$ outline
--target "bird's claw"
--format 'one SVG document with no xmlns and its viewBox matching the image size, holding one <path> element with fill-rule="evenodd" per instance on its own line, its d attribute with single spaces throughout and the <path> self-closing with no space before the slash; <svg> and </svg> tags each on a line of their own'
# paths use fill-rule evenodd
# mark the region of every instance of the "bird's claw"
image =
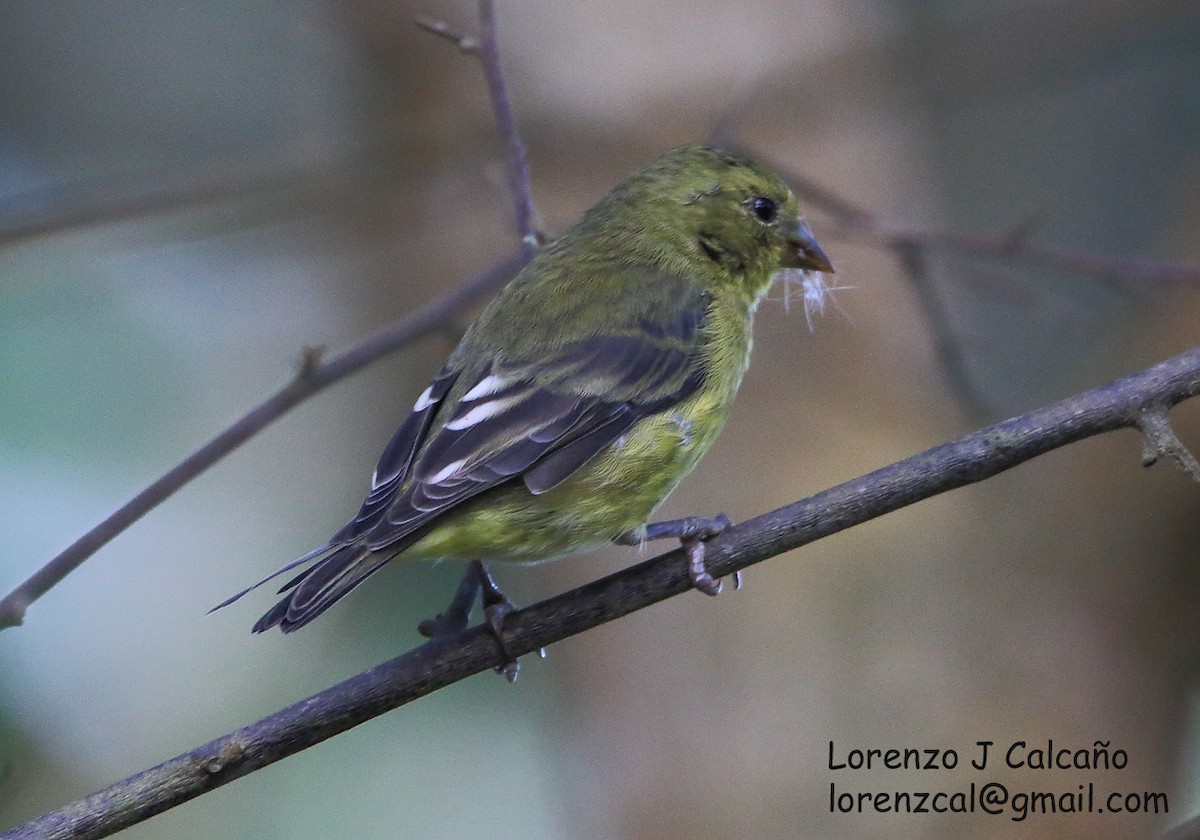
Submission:
<svg viewBox="0 0 1200 840">
<path fill-rule="evenodd" d="M 718 596 L 723 588 L 723 581 L 713 577 L 705 566 L 705 540 L 720 533 L 730 527 L 732 523 L 726 514 L 721 513 L 713 517 L 688 517 L 681 521 L 680 536 L 681 545 L 687 556 L 689 578 L 694 588 L 710 596 Z M 740 575 L 735 575 L 735 588 L 740 588 Z"/>
<path fill-rule="evenodd" d="M 517 658 L 510 655 L 504 643 L 503 636 L 503 628 L 505 617 L 515 609 L 515 605 L 501 592 L 497 589 L 488 589 L 485 585 L 482 598 L 485 620 L 504 655 L 510 658 L 502 665 L 495 668 L 496 672 L 502 675 L 511 683 L 517 679 L 520 669 L 520 664 Z"/>
<path fill-rule="evenodd" d="M 498 588 L 487 569 L 480 563 L 478 567 L 480 571 L 481 599 L 485 620 L 502 652 L 509 660 L 494 669 L 512 684 L 519 676 L 520 666 L 519 660 L 511 655 L 505 645 L 503 637 L 503 628 L 505 617 L 515 609 L 515 604 Z"/>
<path fill-rule="evenodd" d="M 715 579 L 707 570 L 705 564 L 705 545 L 702 537 L 681 537 L 681 545 L 687 556 L 689 578 L 694 588 L 710 596 L 718 596 L 724 587 L 721 579 Z"/>
<path fill-rule="evenodd" d="M 617 536 L 614 541 L 619 544 L 636 545 L 646 541 L 667 538 L 679 539 L 688 561 L 688 576 L 694 588 L 713 597 L 722 591 L 722 582 L 707 571 L 705 564 L 705 540 L 718 534 L 731 527 L 732 523 L 726 514 L 722 513 L 712 517 L 692 516 L 679 519 L 647 524 Z M 741 577 L 739 572 L 734 572 L 735 589 L 741 589 Z"/>
<path fill-rule="evenodd" d="M 510 682 L 514 682 L 519 673 L 519 662 L 506 650 L 503 639 L 503 626 L 505 617 L 515 609 L 513 602 L 500 590 L 484 565 L 479 561 L 473 561 L 468 566 L 461 582 L 449 607 L 434 618 L 421 621 L 417 629 L 422 636 L 432 639 L 457 636 L 468 628 L 470 611 L 478 597 L 483 609 L 485 622 L 508 661 L 495 669 Z"/>
</svg>

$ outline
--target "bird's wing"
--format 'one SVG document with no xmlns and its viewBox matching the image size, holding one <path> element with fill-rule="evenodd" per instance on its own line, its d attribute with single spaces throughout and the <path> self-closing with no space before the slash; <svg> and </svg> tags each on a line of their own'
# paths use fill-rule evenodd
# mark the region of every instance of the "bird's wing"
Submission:
<svg viewBox="0 0 1200 840">
<path fill-rule="evenodd" d="M 521 480 L 532 494 L 542 494 L 563 481 L 640 420 L 687 399 L 702 384 L 701 332 L 711 298 L 699 291 L 674 299 L 669 317 L 647 319 L 567 344 L 541 358 L 495 359 L 469 377 L 448 366 L 422 395 L 387 447 L 374 473 L 372 490 L 356 516 L 328 544 L 333 553 L 284 585 L 279 591 L 294 590 L 254 628 L 260 631 L 278 623 L 286 632 L 307 623 L 379 568 L 388 558 L 419 539 L 438 518 L 466 500 L 509 480 Z"/>
<path fill-rule="evenodd" d="M 394 498 L 410 467 L 415 453 L 425 438 L 438 408 L 457 378 L 459 372 L 447 369 L 439 373 L 430 385 L 418 398 L 412 409 L 385 448 L 372 478 L 371 490 L 354 519 L 341 529 L 325 544 L 292 561 L 212 608 L 211 613 L 229 605 L 277 577 L 336 549 L 343 549 L 378 521 Z M 304 570 L 280 588 L 279 593 L 292 588 L 323 564 L 330 564 L 337 557 L 343 566 L 350 552 L 335 551 L 315 566 Z"/>
<path fill-rule="evenodd" d="M 693 338 L 702 313 L 671 335 L 658 326 L 642 325 L 638 331 L 593 336 L 562 348 L 554 357 L 517 365 L 497 363 L 446 414 L 439 416 L 440 426 L 431 434 L 412 467 L 412 479 L 367 537 L 372 548 L 382 548 L 470 497 L 518 476 L 532 494 L 541 494 L 553 488 L 643 418 L 688 398 L 701 384 L 703 369 Z"/>
</svg>

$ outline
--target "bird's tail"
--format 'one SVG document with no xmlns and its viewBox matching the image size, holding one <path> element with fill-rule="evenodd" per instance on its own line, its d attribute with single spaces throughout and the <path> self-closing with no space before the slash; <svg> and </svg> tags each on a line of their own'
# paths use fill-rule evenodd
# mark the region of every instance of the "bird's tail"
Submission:
<svg viewBox="0 0 1200 840">
<path fill-rule="evenodd" d="M 274 579 L 280 575 L 308 562 L 321 555 L 330 551 L 331 546 L 327 544 L 313 550 L 281 567 L 264 578 L 223 601 L 209 610 L 209 614 L 225 607 L 235 602 L 247 594 Z M 297 584 L 302 577 L 307 575 L 307 570 L 300 577 L 284 585 L 279 591 L 283 592 Z"/>
<path fill-rule="evenodd" d="M 397 552 L 388 550 L 374 551 L 360 544 L 352 543 L 338 547 L 322 546 L 291 562 L 254 584 L 212 608 L 211 612 L 225 607 L 278 576 L 327 553 L 328 555 L 284 584 L 277 592 L 288 594 L 254 624 L 253 633 L 261 633 L 277 625 L 285 633 L 298 629 L 314 619 L 376 571 Z"/>
<path fill-rule="evenodd" d="M 281 587 L 280 593 L 291 591 L 260 619 L 252 628 L 254 633 L 261 633 L 277 625 L 285 633 L 294 631 L 311 621 L 381 568 L 396 553 L 392 551 L 374 551 L 360 544 L 351 543 L 335 549 L 332 553 Z"/>
</svg>

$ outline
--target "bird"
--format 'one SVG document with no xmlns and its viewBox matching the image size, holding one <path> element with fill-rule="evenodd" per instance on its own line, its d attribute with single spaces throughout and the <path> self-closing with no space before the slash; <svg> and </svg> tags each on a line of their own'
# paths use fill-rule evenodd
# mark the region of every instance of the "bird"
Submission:
<svg viewBox="0 0 1200 840">
<path fill-rule="evenodd" d="M 818 277 L 833 270 L 783 178 L 745 155 L 703 145 L 686 145 L 669 150 L 623 179 L 563 235 L 545 246 L 486 306 L 415 403 L 379 457 L 367 495 L 356 515 L 324 544 L 214 607 L 219 610 L 281 574 L 305 566 L 276 593 L 284 596 L 252 626 L 256 634 L 277 627 L 286 634 L 307 625 L 392 560 L 466 560 L 469 567 L 454 608 L 420 628 L 428 636 L 463 630 L 478 591 L 496 634 L 510 606 L 483 564 L 493 561 L 540 562 L 613 543 L 635 545 L 651 539 L 678 538 L 687 552 L 689 578 L 696 589 L 715 595 L 721 587 L 704 566 L 704 540 L 729 526 L 725 515 L 650 522 L 655 511 L 703 456 L 720 432 L 749 363 L 755 312 L 779 271 L 791 269 Z"/>
</svg>

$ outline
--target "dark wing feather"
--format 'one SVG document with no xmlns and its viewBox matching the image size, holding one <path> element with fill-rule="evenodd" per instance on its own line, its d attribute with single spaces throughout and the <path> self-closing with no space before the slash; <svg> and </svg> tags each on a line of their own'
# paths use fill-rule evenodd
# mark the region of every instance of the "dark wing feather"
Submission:
<svg viewBox="0 0 1200 840">
<path fill-rule="evenodd" d="M 260 633 L 278 625 L 283 632 L 292 632 L 313 620 L 331 605 L 363 582 L 391 557 L 374 555 L 360 545 L 350 544 L 340 547 L 297 579 L 290 582 L 279 591 L 283 592 L 302 583 L 309 584 L 305 589 L 308 597 L 302 597 L 300 588 L 275 604 L 252 628 L 252 632 Z"/>
<path fill-rule="evenodd" d="M 357 515 L 331 538 L 329 545 L 340 545 L 352 541 L 367 532 L 379 522 L 407 477 L 415 455 L 426 436 L 441 403 L 459 376 L 459 371 L 443 370 L 414 404 L 413 409 L 386 446 L 372 476 L 372 486 Z"/>
<path fill-rule="evenodd" d="M 539 495 L 551 489 L 572 474 L 596 454 L 631 428 L 644 414 L 630 409 L 628 405 L 613 407 L 610 417 L 585 433 L 576 437 L 539 459 L 538 463 L 523 474 L 522 478 L 528 490 L 535 495 Z"/>
<path fill-rule="evenodd" d="M 357 515 L 331 538 L 328 543 L 287 564 L 256 583 L 215 606 L 210 612 L 225 607 L 280 575 L 332 551 L 329 555 L 311 567 L 302 571 L 284 584 L 277 592 L 282 593 L 296 587 L 303 581 L 316 578 L 318 570 L 329 571 L 350 566 L 357 558 L 353 557 L 357 549 L 350 544 L 378 523 L 406 478 L 414 457 L 425 437 L 441 403 L 459 375 L 459 371 L 443 370 L 418 398 L 412 410 L 385 447 L 372 477 L 372 486 Z M 254 632 L 259 632 L 281 623 L 286 632 L 307 622 L 285 622 L 290 596 L 278 604 L 255 625 Z M 341 551 L 348 546 L 352 551 Z"/>
<path fill-rule="evenodd" d="M 293 590 L 259 621 L 256 632 L 278 625 L 286 632 L 306 624 L 380 568 L 385 561 L 416 541 L 444 514 L 472 497 L 511 480 L 522 480 L 532 494 L 545 493 L 571 475 L 640 421 L 690 397 L 704 381 L 700 333 L 711 299 L 701 291 L 673 299 L 674 315 L 636 323 L 624 331 L 591 336 L 565 346 L 546 358 L 497 359 L 466 382 L 459 371 L 447 367 L 435 380 L 388 445 L 377 467 L 370 493 L 358 513 L 329 543 L 332 553 L 284 587 Z"/>
<path fill-rule="evenodd" d="M 497 365 L 488 371 L 507 383 L 506 389 L 487 395 L 500 409 L 468 425 L 455 427 L 480 405 L 461 401 L 431 436 L 412 468 L 412 482 L 390 507 L 386 517 L 366 538 L 373 549 L 386 548 L 465 500 L 513 478 L 522 477 L 531 493 L 540 494 L 552 489 L 641 420 L 687 398 L 702 384 L 703 365 L 691 341 L 681 345 L 679 338 L 692 338 L 700 323 L 698 318 L 685 335 L 657 336 L 646 330 L 636 334 L 594 336 L 563 349 L 557 357 L 527 366 L 536 373 L 524 374 L 521 367 Z"/>
</svg>

